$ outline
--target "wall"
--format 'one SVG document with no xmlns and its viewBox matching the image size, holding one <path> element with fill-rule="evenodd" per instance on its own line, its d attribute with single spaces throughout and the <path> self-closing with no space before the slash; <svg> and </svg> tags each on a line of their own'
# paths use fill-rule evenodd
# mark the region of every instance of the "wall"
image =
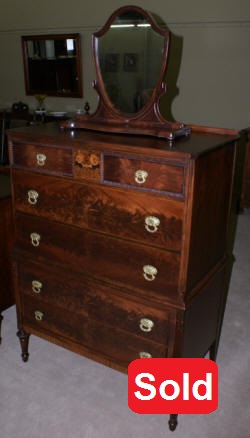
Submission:
<svg viewBox="0 0 250 438">
<path fill-rule="evenodd" d="M 176 83 L 163 100 L 161 107 L 164 114 L 169 116 L 171 112 L 174 119 L 188 123 L 241 129 L 250 125 L 250 108 L 249 104 L 250 90 L 250 59 L 249 52 L 250 30 L 250 0 L 212 0 L 205 2 L 194 0 L 187 2 L 180 0 L 159 0 L 155 3 L 151 0 L 137 0 L 134 4 L 141 6 L 159 16 L 165 22 L 178 41 L 182 41 L 181 61 Z M 127 4 L 123 1 L 106 0 L 102 2 L 95 0 L 88 2 L 81 0 L 62 1 L 58 0 L 44 0 L 40 2 L 34 0 L 1 0 L 0 31 L 0 56 L 1 60 L 0 79 L 0 108 L 7 107 L 20 99 L 34 108 L 36 103 L 34 97 L 25 95 L 20 36 L 27 34 L 77 32 L 81 33 L 82 48 L 84 99 L 46 98 L 46 109 L 73 111 L 84 106 L 85 101 L 89 101 L 93 112 L 97 103 L 96 93 L 91 87 L 91 82 L 95 78 L 91 50 L 91 34 L 100 29 L 114 9 Z M 173 50 L 170 66 L 174 66 L 175 58 Z M 174 102 L 169 103 L 170 95 Z"/>
</svg>

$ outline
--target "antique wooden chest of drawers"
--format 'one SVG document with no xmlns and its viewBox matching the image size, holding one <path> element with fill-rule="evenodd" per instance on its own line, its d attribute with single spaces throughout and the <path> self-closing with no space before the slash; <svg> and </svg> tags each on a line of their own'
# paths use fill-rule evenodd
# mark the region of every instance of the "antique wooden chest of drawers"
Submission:
<svg viewBox="0 0 250 438">
<path fill-rule="evenodd" d="M 28 359 L 28 339 L 30 334 L 37 335 L 124 372 L 133 359 L 148 357 L 203 357 L 209 350 L 211 358 L 215 359 L 225 304 L 225 273 L 228 256 L 227 236 L 229 224 L 237 136 L 235 132 L 194 129 L 190 137 L 179 138 L 172 144 L 164 140 L 147 137 L 102 134 L 88 131 L 63 131 L 54 123 L 41 126 L 19 128 L 9 132 L 9 146 L 15 219 L 15 242 L 13 260 L 19 334 L 24 362 Z"/>
</svg>

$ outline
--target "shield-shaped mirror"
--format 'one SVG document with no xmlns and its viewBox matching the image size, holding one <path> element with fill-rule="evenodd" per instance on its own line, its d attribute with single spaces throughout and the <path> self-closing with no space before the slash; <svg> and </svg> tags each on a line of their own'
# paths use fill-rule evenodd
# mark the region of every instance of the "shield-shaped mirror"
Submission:
<svg viewBox="0 0 250 438">
<path fill-rule="evenodd" d="M 172 139 L 177 136 L 189 134 L 190 130 L 181 123 L 167 121 L 161 114 L 159 108 L 159 100 L 166 91 L 166 86 L 164 79 L 166 72 L 170 34 L 166 27 L 159 26 L 151 14 L 136 6 L 125 6 L 115 11 L 110 17 L 102 29 L 93 35 L 93 51 L 96 70 L 96 79 L 93 84 L 99 96 L 98 108 L 93 115 L 76 114 L 73 120 L 67 123 L 71 129 L 78 128 L 83 128 L 115 133 L 147 135 Z"/>
</svg>

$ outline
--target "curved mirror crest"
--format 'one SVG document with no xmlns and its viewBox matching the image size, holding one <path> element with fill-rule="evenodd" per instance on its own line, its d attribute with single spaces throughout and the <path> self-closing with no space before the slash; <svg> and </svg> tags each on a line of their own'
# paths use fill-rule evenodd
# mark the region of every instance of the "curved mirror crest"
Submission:
<svg viewBox="0 0 250 438">
<path fill-rule="evenodd" d="M 97 61 L 99 64 L 101 75 L 104 87 L 109 99 L 117 110 L 123 113 L 132 114 L 136 113 L 142 109 L 150 99 L 159 79 L 162 64 L 162 60 L 164 49 L 164 37 L 155 31 L 145 16 L 134 10 L 130 10 L 123 13 L 115 18 L 106 33 L 97 39 Z"/>
</svg>

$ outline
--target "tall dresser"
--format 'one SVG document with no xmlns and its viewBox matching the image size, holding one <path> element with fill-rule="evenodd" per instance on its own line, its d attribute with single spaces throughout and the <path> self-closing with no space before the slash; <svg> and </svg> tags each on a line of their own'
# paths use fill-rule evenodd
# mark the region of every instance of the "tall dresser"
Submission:
<svg viewBox="0 0 250 438">
<path fill-rule="evenodd" d="M 227 244 L 237 136 L 235 132 L 195 128 L 190 136 L 179 138 L 172 143 L 152 137 L 97 133 L 85 130 L 68 131 L 60 129 L 55 122 L 46 125 L 20 128 L 9 132 L 9 143 L 15 223 L 15 238 L 13 265 L 18 321 L 18 333 L 21 343 L 23 360 L 28 361 L 28 335 L 33 334 L 124 372 L 132 360 L 139 358 L 162 357 L 202 357 L 209 351 L 213 360 L 216 356 L 226 298 L 225 275 L 229 255 Z"/>
</svg>

